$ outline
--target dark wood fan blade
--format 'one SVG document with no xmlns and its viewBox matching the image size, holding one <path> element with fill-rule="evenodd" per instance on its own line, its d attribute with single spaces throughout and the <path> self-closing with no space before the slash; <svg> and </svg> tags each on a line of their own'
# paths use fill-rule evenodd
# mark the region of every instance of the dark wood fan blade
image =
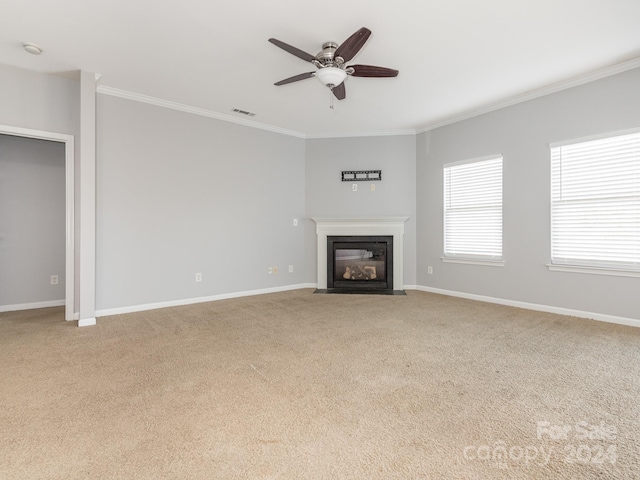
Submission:
<svg viewBox="0 0 640 480">
<path fill-rule="evenodd" d="M 355 77 L 395 77 L 399 74 L 398 70 L 382 67 L 367 65 L 352 65 L 348 67 L 351 68 L 355 71 L 351 75 Z"/>
<path fill-rule="evenodd" d="M 364 45 L 371 34 L 370 30 L 364 27 L 362 27 L 341 44 L 336 50 L 334 56 L 343 58 L 345 62 L 350 61 Z"/>
<path fill-rule="evenodd" d="M 306 79 L 315 76 L 315 72 L 309 72 L 301 74 L 300 74 L 280 81 L 275 83 L 274 85 L 278 86 L 287 84 Z"/>
<path fill-rule="evenodd" d="M 332 88 L 332 91 L 335 97 L 339 100 L 343 100 L 346 96 L 346 92 L 344 83 L 340 83 L 340 84 Z"/>
<path fill-rule="evenodd" d="M 270 38 L 268 41 L 286 51 L 306 61 L 312 62 L 315 58 L 315 56 L 303 51 L 284 42 L 278 40 L 274 38 Z"/>
</svg>

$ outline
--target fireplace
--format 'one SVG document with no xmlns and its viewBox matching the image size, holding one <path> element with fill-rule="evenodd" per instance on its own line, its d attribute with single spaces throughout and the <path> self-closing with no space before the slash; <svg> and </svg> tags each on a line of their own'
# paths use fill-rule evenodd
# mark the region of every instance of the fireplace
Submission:
<svg viewBox="0 0 640 480">
<path fill-rule="evenodd" d="M 393 236 L 327 236 L 327 289 L 354 290 L 358 291 L 371 290 L 393 290 Z"/>
<path fill-rule="evenodd" d="M 317 236 L 317 293 L 365 293 L 404 294 L 403 285 L 403 261 L 404 225 L 409 217 L 314 218 Z M 329 249 L 330 238 L 337 238 L 347 239 L 347 245 L 338 245 L 340 264 L 336 267 L 333 252 L 335 244 Z M 346 266 L 350 266 L 350 270 L 347 276 L 351 277 L 351 267 L 350 262 L 356 266 L 355 281 L 345 277 Z M 380 263 L 380 239 L 384 239 L 386 251 L 384 263 Z M 366 244 L 358 246 L 352 244 L 355 239 Z M 333 257 L 330 264 L 329 257 Z M 352 260 L 359 260 L 355 264 Z M 384 283 L 381 279 L 384 274 Z M 370 280 L 365 280 L 367 275 Z"/>
</svg>

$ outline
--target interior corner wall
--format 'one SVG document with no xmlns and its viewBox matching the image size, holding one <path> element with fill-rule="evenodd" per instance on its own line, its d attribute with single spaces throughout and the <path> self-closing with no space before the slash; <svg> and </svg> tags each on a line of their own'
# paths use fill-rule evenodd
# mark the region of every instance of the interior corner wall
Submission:
<svg viewBox="0 0 640 480">
<path fill-rule="evenodd" d="M 404 244 L 404 285 L 415 285 L 416 281 L 416 140 L 414 135 L 309 139 L 306 143 L 306 193 L 307 219 L 305 223 L 307 260 L 306 269 L 307 273 L 306 282 L 317 283 L 317 244 L 315 224 L 310 217 L 356 217 L 409 216 L 405 225 Z M 382 181 L 341 182 L 341 174 L 345 170 L 382 170 Z M 358 185 L 358 191 L 351 190 L 353 183 Z M 375 190 L 371 191 L 371 185 L 375 185 Z"/>
<path fill-rule="evenodd" d="M 99 93 L 97 97 L 97 307 L 99 311 L 210 297 L 299 284 L 303 282 L 304 246 L 304 229 L 293 225 L 293 218 L 303 219 L 305 210 L 304 139 L 293 137 Z M 278 266 L 278 274 L 268 275 L 268 268 Z M 196 273 L 202 273 L 202 282 L 195 282 Z M 288 273 L 288 265 L 294 265 L 294 273 Z"/>
<path fill-rule="evenodd" d="M 640 279 L 636 278 L 550 271 L 546 266 L 550 261 L 550 143 L 640 127 L 640 69 L 632 70 L 419 134 L 417 140 L 417 201 L 418 225 L 417 282 L 422 286 L 463 293 L 640 320 L 638 293 Z M 506 264 L 503 268 L 442 262 L 443 248 L 443 164 L 475 158 L 493 154 L 503 154 L 503 254 Z M 427 274 L 427 266 L 433 266 L 433 275 Z"/>
</svg>

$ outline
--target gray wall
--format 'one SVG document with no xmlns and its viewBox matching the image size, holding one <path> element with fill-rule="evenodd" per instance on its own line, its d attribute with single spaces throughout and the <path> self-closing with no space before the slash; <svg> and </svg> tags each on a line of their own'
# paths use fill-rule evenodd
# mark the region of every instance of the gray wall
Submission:
<svg viewBox="0 0 640 480">
<path fill-rule="evenodd" d="M 5 135 L 0 135 L 0 286 L 0 306 L 12 306 L 53 301 L 65 301 L 65 159 L 64 144 L 59 143 Z M 50 275 L 59 275 L 58 285 L 50 285 Z"/>
<path fill-rule="evenodd" d="M 37 73 L 0 64 L 0 124 L 10 126 L 71 135 L 75 137 L 74 148 L 75 188 L 75 243 L 76 247 L 75 266 L 75 293 L 79 291 L 80 285 L 78 245 L 80 245 L 79 228 L 80 194 L 80 178 L 78 174 L 81 165 L 80 150 L 80 82 L 57 76 Z M 78 312 L 79 296 L 75 295 L 75 306 L 74 311 Z"/>
<path fill-rule="evenodd" d="M 416 159 L 416 144 L 414 135 L 395 136 L 311 139 L 306 141 L 306 191 L 307 219 L 305 223 L 307 260 L 307 281 L 315 283 L 317 279 L 317 261 L 315 223 L 308 217 L 409 216 L 405 225 L 404 248 L 404 285 L 416 285 L 416 183 L 415 179 Z M 382 170 L 382 181 L 370 182 L 358 182 L 358 192 L 352 192 L 352 182 L 341 182 L 342 170 Z M 376 191 L 370 191 L 370 183 L 376 184 Z"/>
<path fill-rule="evenodd" d="M 315 282 L 315 231 L 311 216 L 408 215 L 405 238 L 405 285 L 416 284 L 434 288 L 634 318 L 640 317 L 636 300 L 639 279 L 552 272 L 544 266 L 549 260 L 549 143 L 594 134 L 640 126 L 640 70 L 637 69 L 414 136 L 365 137 L 304 140 L 98 94 L 97 237 L 97 309 L 106 309 Z M 442 164 L 495 153 L 504 154 L 504 250 L 505 268 L 442 264 Z M 76 137 L 76 228 L 79 199 L 79 117 L 80 87 L 79 82 L 0 65 L 0 124 L 70 134 Z M 339 182 L 341 169 L 382 169 L 384 179 L 373 193 L 365 187 L 355 194 L 348 183 Z M 279 275 L 266 275 L 268 266 L 279 266 Z M 203 283 L 194 282 L 195 272 L 203 272 Z M 301 219 L 299 228 L 292 227 L 292 218 Z M 295 273 L 287 274 L 287 265 L 294 264 Z M 434 275 L 427 275 L 427 265 L 434 266 Z"/>
<path fill-rule="evenodd" d="M 304 278 L 304 228 L 293 226 L 293 218 L 303 219 L 305 210 L 304 140 L 287 136 L 106 95 L 98 94 L 97 181 L 97 309 L 101 310 L 272 288 L 302 283 Z M 267 275 L 268 266 L 278 266 L 278 275 Z M 195 283 L 196 272 L 202 273 L 202 283 Z M 288 273 L 288 265 L 294 265 L 294 273 Z"/>
<path fill-rule="evenodd" d="M 551 272 L 545 267 L 550 260 L 550 174 L 549 143 L 640 126 L 640 68 L 556 93 L 421 134 L 417 136 L 418 285 L 510 300 L 640 319 L 640 303 L 638 299 L 640 279 L 575 273 Z M 504 176 L 503 253 L 507 265 L 503 268 L 443 263 L 440 258 L 443 254 L 442 237 L 442 168 L 445 163 L 500 153 L 504 154 Z M 428 265 L 434 266 L 434 275 L 427 275 Z"/>
<path fill-rule="evenodd" d="M 75 135 L 79 135 L 79 82 L 56 76 L 38 73 L 6 66 L 0 64 L 0 124 L 37 130 Z"/>
</svg>

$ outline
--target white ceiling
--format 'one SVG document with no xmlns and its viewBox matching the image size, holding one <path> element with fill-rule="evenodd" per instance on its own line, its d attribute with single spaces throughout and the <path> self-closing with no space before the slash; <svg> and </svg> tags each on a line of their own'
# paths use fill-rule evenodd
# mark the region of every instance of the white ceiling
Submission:
<svg viewBox="0 0 640 480">
<path fill-rule="evenodd" d="M 104 90 L 129 92 L 197 108 L 217 116 L 244 121 L 248 118 L 232 112 L 233 107 L 257 113 L 250 121 L 268 128 L 306 137 L 322 136 L 400 133 L 419 131 L 501 105 L 577 78 L 590 78 L 618 64 L 617 70 L 640 66 L 640 0 L 352 0 L 333 3 L 299 0 L 256 1 L 169 0 L 4 0 L 0 15 L 0 63 L 38 71 L 66 75 L 78 69 L 101 74 L 100 85 Z M 326 40 L 340 43 L 363 25 L 374 32 L 352 63 L 376 65 L 400 70 L 398 78 L 373 79 L 348 77 L 345 82 L 347 97 L 329 110 L 330 91 L 313 78 L 284 86 L 274 87 L 273 82 L 311 70 L 316 68 L 266 41 L 272 36 L 314 55 Z M 41 57 L 28 54 L 21 47 L 22 41 L 36 43 L 45 50 Z"/>
</svg>

